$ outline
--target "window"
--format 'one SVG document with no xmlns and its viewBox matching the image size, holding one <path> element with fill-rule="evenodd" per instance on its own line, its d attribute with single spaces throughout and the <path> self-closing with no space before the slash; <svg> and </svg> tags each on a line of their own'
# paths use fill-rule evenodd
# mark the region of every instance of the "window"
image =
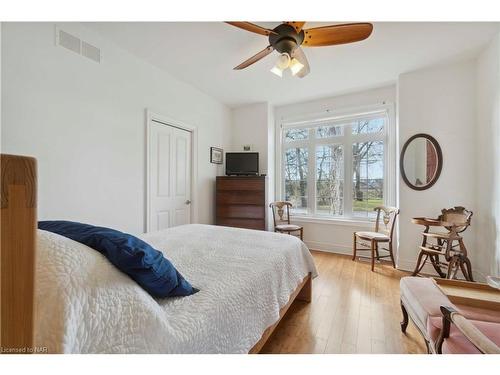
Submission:
<svg viewBox="0 0 500 375">
<path fill-rule="evenodd" d="M 374 216 L 373 208 L 386 203 L 388 192 L 387 188 L 388 180 L 387 172 L 389 111 L 385 109 L 368 114 L 352 115 L 327 119 L 319 119 L 297 123 L 283 124 L 281 144 L 282 160 L 281 186 L 282 198 L 292 202 L 293 206 L 292 214 L 320 217 L 370 218 Z"/>
<path fill-rule="evenodd" d="M 285 189 L 287 192 L 287 196 L 293 197 L 293 205 L 296 212 L 307 213 L 307 195 L 306 193 L 308 189 L 307 185 L 308 175 L 308 149 L 301 147 L 291 147 L 286 149 L 285 158 Z"/>
<path fill-rule="evenodd" d="M 343 215 L 344 164 L 343 157 L 343 146 L 338 144 L 332 144 L 328 145 L 318 145 L 316 148 L 316 211 L 324 214 Z"/>
</svg>

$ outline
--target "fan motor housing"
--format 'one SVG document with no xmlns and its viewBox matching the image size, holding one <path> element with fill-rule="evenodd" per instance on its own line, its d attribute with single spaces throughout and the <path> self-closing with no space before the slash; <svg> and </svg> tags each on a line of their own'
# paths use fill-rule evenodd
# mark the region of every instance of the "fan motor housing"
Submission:
<svg viewBox="0 0 500 375">
<path fill-rule="evenodd" d="M 273 33 L 269 35 L 269 42 L 271 46 L 280 53 L 288 53 L 290 56 L 296 48 L 301 45 L 304 39 L 304 31 L 302 30 L 298 34 L 294 27 L 287 24 L 281 24 L 272 30 L 278 34 Z"/>
</svg>

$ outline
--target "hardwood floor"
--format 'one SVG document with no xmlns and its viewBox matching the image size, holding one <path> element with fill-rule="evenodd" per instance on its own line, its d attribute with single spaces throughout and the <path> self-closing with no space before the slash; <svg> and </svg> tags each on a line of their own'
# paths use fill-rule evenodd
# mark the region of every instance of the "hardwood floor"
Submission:
<svg viewBox="0 0 500 375">
<path fill-rule="evenodd" d="M 407 273 L 393 269 L 389 264 L 376 264 L 375 272 L 370 272 L 370 262 L 354 261 L 348 256 L 312 251 L 320 275 L 313 281 L 313 299 L 311 303 L 295 301 L 260 353 L 426 353 L 424 341 L 410 321 L 406 335 L 400 332 L 401 312 L 399 302 L 399 279 Z"/>
</svg>

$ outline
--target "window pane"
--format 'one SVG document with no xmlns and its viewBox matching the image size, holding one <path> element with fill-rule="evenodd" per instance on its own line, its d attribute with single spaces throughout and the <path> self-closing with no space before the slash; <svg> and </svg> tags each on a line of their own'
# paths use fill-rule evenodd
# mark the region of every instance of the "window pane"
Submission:
<svg viewBox="0 0 500 375">
<path fill-rule="evenodd" d="M 307 213 L 307 185 L 308 163 L 308 148 L 287 148 L 285 154 L 285 162 L 284 166 L 285 178 L 285 200 L 289 201 L 293 204 L 292 213 Z"/>
<path fill-rule="evenodd" d="M 363 134 L 383 132 L 384 129 L 385 117 L 379 117 L 381 118 L 367 119 L 354 121 L 352 124 L 352 134 Z"/>
<path fill-rule="evenodd" d="M 343 134 L 343 126 L 330 126 L 326 125 L 328 126 L 321 126 L 317 128 L 316 129 L 316 138 L 327 138 L 331 137 L 342 136 Z"/>
<path fill-rule="evenodd" d="M 356 216 L 370 217 L 375 215 L 373 208 L 383 204 L 384 164 L 384 145 L 382 141 L 372 141 L 374 142 L 354 143 L 353 147 L 353 215 Z"/>
<path fill-rule="evenodd" d="M 343 149 L 341 145 L 323 145 L 316 148 L 316 211 L 320 214 L 343 215 L 343 195 L 344 177 L 343 173 L 344 169 L 343 153 Z"/>
<path fill-rule="evenodd" d="M 285 141 L 288 142 L 298 140 L 304 140 L 308 139 L 308 135 L 309 129 L 287 129 L 285 133 Z"/>
</svg>

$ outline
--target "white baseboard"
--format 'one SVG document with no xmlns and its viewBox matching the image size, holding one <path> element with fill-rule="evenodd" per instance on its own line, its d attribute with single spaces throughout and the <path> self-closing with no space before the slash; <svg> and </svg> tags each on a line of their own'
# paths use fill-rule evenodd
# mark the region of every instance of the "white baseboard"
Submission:
<svg viewBox="0 0 500 375">
<path fill-rule="evenodd" d="M 352 247 L 344 245 L 324 242 L 314 241 L 310 241 L 306 240 L 305 243 L 309 249 L 313 250 L 344 255 L 352 255 Z M 396 268 L 399 270 L 413 272 L 416 264 L 416 260 L 403 260 L 397 259 L 397 255 L 395 253 L 396 261 Z M 434 276 L 438 276 L 431 264 L 427 263 L 424 267 L 421 273 L 425 275 Z M 476 281 L 484 282 L 486 279 L 485 273 L 478 269 L 473 269 L 473 276 Z"/>
<path fill-rule="evenodd" d="M 398 269 L 405 271 L 413 272 L 415 268 L 416 264 L 416 260 L 408 261 L 410 260 L 398 260 Z M 427 263 L 422 269 L 422 273 L 428 275 L 436 275 L 436 273 L 434 269 L 431 264 Z"/>
<path fill-rule="evenodd" d="M 325 242 L 311 241 L 307 241 L 307 240 L 303 242 L 308 246 L 309 249 L 314 250 L 345 255 L 352 255 L 352 247 L 344 245 L 329 243 Z"/>
<path fill-rule="evenodd" d="M 397 266 L 398 269 L 413 272 L 416 265 L 416 260 L 399 260 Z M 428 261 L 423 268 L 421 272 L 423 274 L 431 276 L 438 276 L 432 265 Z M 485 274 L 481 270 L 472 268 L 473 277 L 475 281 L 485 282 L 486 278 Z M 457 276 L 460 278 L 463 278 L 463 275 L 459 272 Z"/>
</svg>

